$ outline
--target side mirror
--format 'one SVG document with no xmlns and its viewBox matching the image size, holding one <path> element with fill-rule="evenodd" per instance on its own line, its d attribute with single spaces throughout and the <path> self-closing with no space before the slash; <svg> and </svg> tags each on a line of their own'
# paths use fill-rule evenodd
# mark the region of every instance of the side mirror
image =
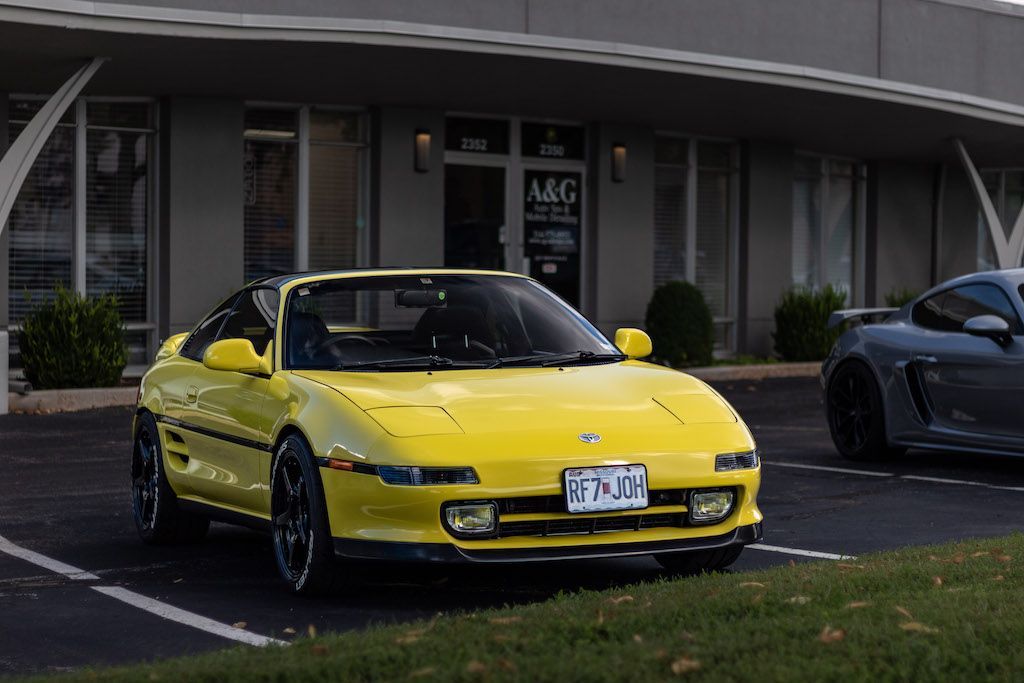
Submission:
<svg viewBox="0 0 1024 683">
<path fill-rule="evenodd" d="M 257 373 L 262 372 L 262 358 L 256 353 L 252 343 L 247 339 L 239 338 L 225 339 L 212 343 L 206 350 L 203 357 L 204 366 L 213 370 L 230 371 L 245 373 Z"/>
<path fill-rule="evenodd" d="M 985 337 L 1004 347 L 1012 343 L 1012 337 L 1008 321 L 996 315 L 981 315 L 968 319 L 963 326 L 963 331 L 974 336 Z"/>
<path fill-rule="evenodd" d="M 614 342 L 617 348 L 630 359 L 635 359 L 647 357 L 652 353 L 652 342 L 649 336 L 642 330 L 634 328 L 621 328 L 616 331 Z"/>
<path fill-rule="evenodd" d="M 171 336 L 163 341 L 156 354 L 155 360 L 160 361 L 174 354 L 180 346 L 189 335 L 188 331 Z"/>
</svg>

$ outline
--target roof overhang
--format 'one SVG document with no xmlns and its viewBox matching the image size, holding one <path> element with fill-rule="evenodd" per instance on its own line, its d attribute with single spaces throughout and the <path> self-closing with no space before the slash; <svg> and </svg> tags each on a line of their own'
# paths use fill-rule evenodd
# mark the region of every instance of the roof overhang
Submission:
<svg viewBox="0 0 1024 683">
<path fill-rule="evenodd" d="M 0 0 L 0 91 L 45 93 L 54 90 L 86 57 L 105 56 L 111 60 L 89 86 L 88 94 L 129 95 L 195 95 L 362 105 L 398 105 L 567 119 L 622 121 L 699 134 L 781 141 L 849 156 L 928 161 L 953 158 L 949 139 L 963 138 L 980 165 L 1024 163 L 1024 106 L 950 91 L 808 67 L 617 43 L 387 21 L 217 12 L 63 0 L 27 3 Z"/>
</svg>

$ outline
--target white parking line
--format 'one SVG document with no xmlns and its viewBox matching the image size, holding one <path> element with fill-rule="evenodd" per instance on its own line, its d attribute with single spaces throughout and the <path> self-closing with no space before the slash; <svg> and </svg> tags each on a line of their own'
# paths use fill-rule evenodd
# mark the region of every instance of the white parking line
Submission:
<svg viewBox="0 0 1024 683">
<path fill-rule="evenodd" d="M 256 646 L 265 646 L 275 644 L 285 645 L 285 641 L 249 632 L 167 604 L 120 587 L 112 586 L 90 586 L 93 590 L 160 617 L 225 638 Z M 97 575 L 21 547 L 0 536 L 0 552 L 27 562 L 74 580 L 100 580 Z"/>
<path fill-rule="evenodd" d="M 178 608 L 120 587 L 112 586 L 92 586 L 93 590 L 168 620 L 216 635 L 259 647 L 275 644 L 280 645 L 288 644 L 284 641 L 249 632 Z"/>
<path fill-rule="evenodd" d="M 774 461 L 763 461 L 764 464 L 782 467 L 841 473 L 875 477 L 893 478 L 948 485 L 985 487 L 989 489 L 1019 492 L 1024 492 L 1024 487 L 1016 486 L 1005 486 L 983 482 L 916 475 L 901 475 L 893 473 L 804 464 Z"/>
<path fill-rule="evenodd" d="M 763 461 L 767 464 L 775 466 L 801 469 L 816 470 L 879 477 L 893 477 L 897 475 L 892 473 L 833 467 L 793 463 L 774 461 Z"/>
<path fill-rule="evenodd" d="M 856 560 L 856 556 L 838 554 L 807 550 L 756 543 L 745 547 L 752 549 L 793 555 L 813 558 L 817 559 L 838 560 Z"/>
<path fill-rule="evenodd" d="M 73 580 L 99 580 L 98 576 L 94 574 L 13 544 L 6 538 L 0 535 L 0 551 L 45 569 L 62 575 Z"/>
</svg>

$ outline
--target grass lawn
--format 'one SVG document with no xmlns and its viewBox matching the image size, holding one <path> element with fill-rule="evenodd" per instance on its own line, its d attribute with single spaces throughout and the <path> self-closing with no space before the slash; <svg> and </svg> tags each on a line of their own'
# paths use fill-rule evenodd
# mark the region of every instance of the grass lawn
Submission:
<svg viewBox="0 0 1024 683">
<path fill-rule="evenodd" d="M 1021 680 L 1024 675 L 1024 534 L 877 554 L 850 561 L 797 564 L 752 573 L 707 575 L 630 586 L 606 592 L 579 592 L 525 607 L 440 617 L 431 621 L 300 640 L 287 648 L 241 648 L 142 666 L 78 672 L 39 680 L 168 681 L 328 681 L 487 680 L 555 681 L 730 680 L 755 681 L 898 680 Z"/>
</svg>

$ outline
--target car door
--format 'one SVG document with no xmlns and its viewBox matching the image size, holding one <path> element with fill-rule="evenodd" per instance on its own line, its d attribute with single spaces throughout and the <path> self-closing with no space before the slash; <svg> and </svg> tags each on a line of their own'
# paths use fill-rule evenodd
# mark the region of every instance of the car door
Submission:
<svg viewBox="0 0 1024 683">
<path fill-rule="evenodd" d="M 975 283 L 954 288 L 918 304 L 923 309 L 915 311 L 915 322 L 928 322 L 935 333 L 921 335 L 914 360 L 919 366 L 935 422 L 941 427 L 981 435 L 1024 438 L 1024 422 L 1021 407 L 1024 402 L 1024 326 L 1007 292 L 994 283 Z M 964 322 L 979 315 L 996 315 L 1006 320 L 1014 337 L 1005 347 L 990 339 L 971 335 L 963 331 Z"/>
<path fill-rule="evenodd" d="M 166 474 L 178 494 L 184 496 L 192 495 L 191 482 L 188 472 L 194 441 L 195 436 L 185 421 L 194 399 L 192 392 L 194 385 L 193 378 L 197 367 L 201 365 L 202 356 L 206 349 L 216 338 L 238 297 L 237 292 L 217 306 L 193 331 L 178 349 L 178 353 L 166 360 L 149 373 L 147 380 L 160 389 L 160 409 L 156 417 L 165 454 Z"/>
<path fill-rule="evenodd" d="M 248 513 L 264 514 L 266 505 L 259 473 L 269 467 L 269 447 L 261 436 L 260 415 L 269 377 L 261 375 L 210 369 L 200 364 L 193 375 L 186 394 L 185 421 L 192 426 L 191 462 L 188 470 L 191 490 L 209 502 Z M 217 339 L 245 338 L 249 340 L 258 354 L 266 353 L 274 332 L 279 298 L 276 289 L 256 287 L 244 291 L 227 317 Z"/>
</svg>

